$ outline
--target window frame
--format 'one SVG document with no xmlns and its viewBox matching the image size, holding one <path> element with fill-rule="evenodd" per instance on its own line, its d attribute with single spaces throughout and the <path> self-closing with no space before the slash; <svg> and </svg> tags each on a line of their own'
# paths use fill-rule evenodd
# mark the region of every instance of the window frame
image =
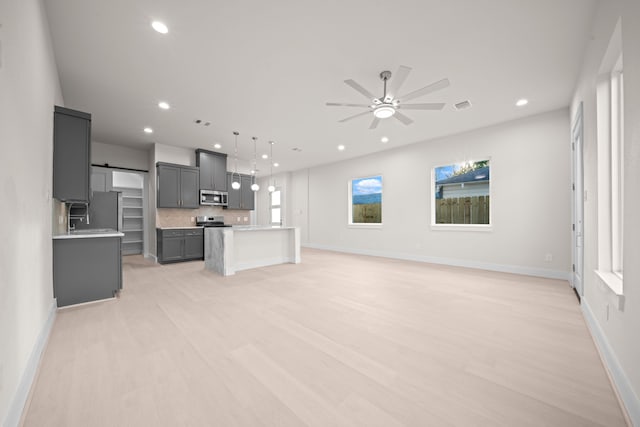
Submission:
<svg viewBox="0 0 640 427">
<path fill-rule="evenodd" d="M 376 174 L 372 174 L 359 177 L 353 177 L 349 179 L 347 183 L 348 191 L 347 190 L 348 198 L 347 224 L 349 228 L 367 228 L 378 229 L 383 227 L 384 211 L 384 179 L 383 174 L 380 173 Z M 353 222 L 353 182 L 366 179 L 373 179 L 379 177 L 381 186 L 380 197 L 380 205 L 381 203 L 380 211 L 381 221 L 378 223 L 363 223 Z"/>
<path fill-rule="evenodd" d="M 430 228 L 434 231 L 470 231 L 491 232 L 493 229 L 493 187 L 492 182 L 494 178 L 494 163 L 491 156 L 484 156 L 458 162 L 453 162 L 445 165 L 441 164 L 434 165 L 431 169 L 430 212 Z M 458 165 L 466 163 L 478 163 L 476 162 L 488 161 L 490 178 L 489 179 L 489 224 L 442 224 L 436 223 L 436 169 L 449 166 Z"/>
<path fill-rule="evenodd" d="M 283 195 L 282 192 L 281 187 L 275 187 L 274 191 L 269 193 L 269 207 L 270 225 L 275 226 L 283 226 L 282 211 L 282 199 Z M 273 209 L 276 208 L 280 210 L 280 222 L 273 222 Z M 273 193 L 278 192 L 280 193 L 279 199 L 280 198 L 278 206 L 273 204 Z"/>
</svg>

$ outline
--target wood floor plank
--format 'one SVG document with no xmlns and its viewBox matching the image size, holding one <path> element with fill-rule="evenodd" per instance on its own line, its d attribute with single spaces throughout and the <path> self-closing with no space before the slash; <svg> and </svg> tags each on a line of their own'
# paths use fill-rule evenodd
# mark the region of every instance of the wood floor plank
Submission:
<svg viewBox="0 0 640 427">
<path fill-rule="evenodd" d="M 509 274 L 305 249 L 302 264 L 273 266 L 240 272 L 227 278 L 206 270 L 202 261 L 159 266 L 138 256 L 124 257 L 124 288 L 118 299 L 59 310 L 22 421 L 22 426 L 208 426 L 241 427 L 346 426 L 625 426 L 625 420 L 575 298 L 567 282 Z"/>
</svg>

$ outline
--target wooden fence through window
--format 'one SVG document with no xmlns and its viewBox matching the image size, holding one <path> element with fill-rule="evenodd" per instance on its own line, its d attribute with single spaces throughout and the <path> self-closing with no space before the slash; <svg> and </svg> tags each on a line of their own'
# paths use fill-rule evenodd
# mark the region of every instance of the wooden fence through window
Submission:
<svg viewBox="0 0 640 427">
<path fill-rule="evenodd" d="M 435 200 L 436 206 L 436 224 L 489 224 L 489 201 L 490 197 L 488 196 L 475 196 L 439 199 Z"/>
</svg>

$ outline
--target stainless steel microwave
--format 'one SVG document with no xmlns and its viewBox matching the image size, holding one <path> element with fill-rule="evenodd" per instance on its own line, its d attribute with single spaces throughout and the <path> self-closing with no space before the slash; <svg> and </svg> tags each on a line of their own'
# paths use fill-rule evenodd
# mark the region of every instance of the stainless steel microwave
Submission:
<svg viewBox="0 0 640 427">
<path fill-rule="evenodd" d="M 229 193 L 225 192 L 206 190 L 200 190 L 200 205 L 204 205 L 227 206 L 228 204 L 228 194 Z"/>
</svg>

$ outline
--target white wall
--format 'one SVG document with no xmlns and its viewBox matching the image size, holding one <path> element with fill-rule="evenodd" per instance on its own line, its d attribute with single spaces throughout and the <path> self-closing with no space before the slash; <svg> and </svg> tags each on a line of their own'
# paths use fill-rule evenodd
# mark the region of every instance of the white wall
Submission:
<svg viewBox="0 0 640 427">
<path fill-rule="evenodd" d="M 571 117 L 575 116 L 579 104 L 583 101 L 584 137 L 584 175 L 587 198 L 585 202 L 584 259 L 584 293 L 582 307 L 593 334 L 626 406 L 628 412 L 635 425 L 640 425 L 640 343 L 639 337 L 640 317 L 640 251 L 640 225 L 637 220 L 637 214 L 640 210 L 640 115 L 640 18 L 640 3 L 636 0 L 615 0 L 599 3 L 592 32 L 593 37 L 586 53 L 582 70 L 571 107 Z M 597 163 L 598 159 L 596 117 L 596 76 L 616 24 L 622 16 L 622 40 L 624 71 L 624 138 L 625 142 L 624 165 L 625 170 L 624 207 L 624 297 L 620 300 L 594 275 L 598 265 L 598 192 Z M 617 308 L 619 302 L 624 304 Z"/>
<path fill-rule="evenodd" d="M 101 143 L 96 141 L 92 141 L 91 150 L 91 163 L 103 166 L 107 164 L 112 167 L 144 170 L 148 170 L 148 150 L 140 149 L 117 145 Z"/>
<path fill-rule="evenodd" d="M 4 161 L 0 171 L 0 199 L 2 203 L 0 226 L 0 373 L 0 421 L 6 426 L 16 425 L 29 389 L 55 310 L 52 281 L 52 198 L 53 107 L 63 102 L 47 24 L 42 4 L 37 0 L 10 0 L 0 2 L 0 42 L 2 46 L 0 76 L 0 153 Z"/>
<path fill-rule="evenodd" d="M 294 224 L 305 227 L 303 240 L 307 245 L 323 248 L 516 272 L 552 277 L 568 278 L 570 267 L 570 225 L 569 118 L 568 111 L 564 109 L 459 135 L 398 148 L 367 156 L 293 173 L 292 194 Z M 491 231 L 433 231 L 430 226 L 431 192 L 431 171 L 433 167 L 469 160 L 479 160 L 491 158 L 492 214 L 493 227 Z M 383 227 L 379 229 L 362 229 L 347 226 L 349 179 L 379 174 L 383 175 Z M 552 254 L 552 262 L 545 262 L 545 254 Z"/>
</svg>

